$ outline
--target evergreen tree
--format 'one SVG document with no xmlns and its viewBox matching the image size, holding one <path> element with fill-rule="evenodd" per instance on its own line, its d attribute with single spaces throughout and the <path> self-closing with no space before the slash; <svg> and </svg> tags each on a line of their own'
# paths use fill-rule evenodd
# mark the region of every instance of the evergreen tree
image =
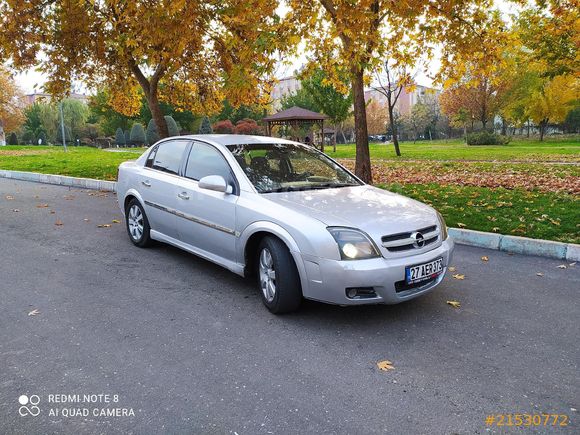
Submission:
<svg viewBox="0 0 580 435">
<path fill-rule="evenodd" d="M 207 116 L 204 116 L 199 130 L 199 134 L 212 134 L 213 130 L 209 119 Z"/>
<path fill-rule="evenodd" d="M 180 135 L 180 131 L 178 126 L 176 122 L 172 116 L 165 115 L 167 116 L 164 117 L 167 125 L 169 136 L 178 136 Z"/>
<path fill-rule="evenodd" d="M 130 134 L 129 130 L 125 130 L 124 134 L 125 140 L 126 147 L 127 146 L 131 146 L 130 135 Z"/>
<path fill-rule="evenodd" d="M 155 143 L 159 140 L 159 136 L 156 125 L 155 124 L 154 119 L 150 119 L 150 120 L 147 126 L 146 133 L 147 144 L 149 145 L 153 145 Z"/>
<path fill-rule="evenodd" d="M 18 139 L 16 133 L 12 132 L 8 137 L 7 142 L 8 145 L 18 145 Z"/>
<path fill-rule="evenodd" d="M 131 144 L 134 145 L 142 146 L 146 143 L 145 131 L 143 127 L 140 123 L 135 123 L 132 128 L 131 130 L 130 137 Z"/>
<path fill-rule="evenodd" d="M 121 128 L 117 128 L 115 135 L 115 144 L 119 146 L 124 146 L 126 145 L 124 132 L 123 131 Z"/>
</svg>

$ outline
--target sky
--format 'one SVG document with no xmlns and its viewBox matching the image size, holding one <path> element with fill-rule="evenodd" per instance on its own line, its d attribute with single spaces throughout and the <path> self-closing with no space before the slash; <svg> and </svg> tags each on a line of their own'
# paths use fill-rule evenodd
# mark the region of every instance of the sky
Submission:
<svg viewBox="0 0 580 435">
<path fill-rule="evenodd" d="M 15 76 L 16 81 L 25 94 L 29 94 L 35 92 L 42 92 L 42 86 L 46 79 L 45 75 L 32 69 Z M 275 74 L 277 78 L 281 78 L 293 75 L 295 71 L 305 64 L 306 60 L 306 55 L 304 52 L 290 61 L 290 65 L 284 65 L 280 64 Z M 438 69 L 440 64 L 439 60 L 436 57 L 427 67 L 426 71 L 418 71 L 415 79 L 418 85 L 431 86 L 433 81 L 427 76 L 435 74 Z M 505 16 L 513 12 L 515 5 L 507 0 L 495 0 L 495 4 L 503 14 Z"/>
</svg>

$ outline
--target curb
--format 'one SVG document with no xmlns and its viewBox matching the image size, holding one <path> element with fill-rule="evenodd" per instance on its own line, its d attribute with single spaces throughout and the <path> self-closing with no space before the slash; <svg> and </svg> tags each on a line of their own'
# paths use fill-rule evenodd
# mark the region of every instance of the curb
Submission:
<svg viewBox="0 0 580 435">
<path fill-rule="evenodd" d="M 57 175 L 45 174 L 30 172 L 3 170 L 0 170 L 0 178 L 3 178 L 19 180 L 74 187 L 97 190 L 116 192 L 116 182 L 84 178 Z"/>
<path fill-rule="evenodd" d="M 448 228 L 449 234 L 456 243 L 520 254 L 531 255 L 570 261 L 580 261 L 580 245 L 569 243 L 565 243 L 545 240 L 483 232 L 478 231 L 454 228 Z"/>
<path fill-rule="evenodd" d="M 532 255 L 571 261 L 580 261 L 580 245 L 514 236 L 455 228 L 448 228 L 449 235 L 459 244 L 527 255 Z M 116 192 L 116 182 L 84 178 L 17 171 L 0 170 L 0 178 L 3 178 L 82 188 L 105 191 Z"/>
</svg>

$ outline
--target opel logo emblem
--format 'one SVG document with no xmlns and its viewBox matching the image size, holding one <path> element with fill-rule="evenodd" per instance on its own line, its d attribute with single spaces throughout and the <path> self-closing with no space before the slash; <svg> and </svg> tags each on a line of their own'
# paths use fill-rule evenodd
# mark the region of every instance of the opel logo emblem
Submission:
<svg viewBox="0 0 580 435">
<path fill-rule="evenodd" d="M 413 244 L 415 248 L 422 248 L 425 244 L 424 236 L 419 232 L 415 232 L 411 234 L 411 238 L 414 240 Z"/>
</svg>

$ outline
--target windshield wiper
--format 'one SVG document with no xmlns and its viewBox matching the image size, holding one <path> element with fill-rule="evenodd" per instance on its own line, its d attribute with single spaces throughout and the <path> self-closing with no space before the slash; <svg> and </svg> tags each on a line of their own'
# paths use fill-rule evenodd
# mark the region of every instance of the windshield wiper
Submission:
<svg viewBox="0 0 580 435">
<path fill-rule="evenodd" d="M 261 192 L 262 193 L 293 192 L 291 191 L 295 191 L 318 190 L 330 188 L 347 187 L 357 186 L 357 184 L 347 183 L 321 183 L 323 184 L 318 184 L 299 186 L 289 186 L 272 189 Z"/>
</svg>

